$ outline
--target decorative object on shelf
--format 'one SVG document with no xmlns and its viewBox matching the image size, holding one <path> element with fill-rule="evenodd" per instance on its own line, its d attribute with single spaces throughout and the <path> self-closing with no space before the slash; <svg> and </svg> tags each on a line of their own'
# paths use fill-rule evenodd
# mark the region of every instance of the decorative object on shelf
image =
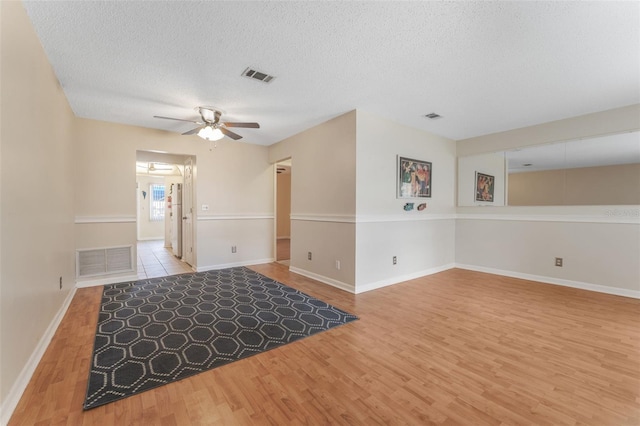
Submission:
<svg viewBox="0 0 640 426">
<path fill-rule="evenodd" d="M 424 161 L 397 156 L 397 198 L 431 198 L 432 163 Z"/>
<path fill-rule="evenodd" d="M 494 202 L 494 193 L 495 177 L 490 175 L 481 173 L 476 171 L 475 188 L 475 201 L 488 202 Z"/>
<path fill-rule="evenodd" d="M 410 211 L 414 209 L 414 203 L 406 203 L 403 208 L 406 211 Z"/>
<path fill-rule="evenodd" d="M 422 211 L 426 209 L 427 205 L 426 203 L 422 203 L 418 205 L 417 209 L 418 211 Z"/>
</svg>

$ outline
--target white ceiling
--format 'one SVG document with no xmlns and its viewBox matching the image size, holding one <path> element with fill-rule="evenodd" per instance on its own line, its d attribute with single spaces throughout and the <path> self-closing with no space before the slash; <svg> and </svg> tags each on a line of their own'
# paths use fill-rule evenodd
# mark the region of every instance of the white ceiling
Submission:
<svg viewBox="0 0 640 426">
<path fill-rule="evenodd" d="M 76 116 L 178 132 L 190 130 L 194 125 L 152 118 L 157 115 L 189 119 L 197 117 L 193 107 L 210 104 L 224 110 L 223 121 L 258 121 L 262 129 L 236 129 L 245 142 L 268 145 L 355 108 L 387 116 L 394 121 L 457 140 L 633 104 L 640 103 L 640 2 L 351 2 L 125 1 L 29 1 L 24 4 Z M 269 85 L 240 75 L 248 66 L 276 77 Z M 431 122 L 422 116 L 433 111 L 445 117 Z"/>
</svg>

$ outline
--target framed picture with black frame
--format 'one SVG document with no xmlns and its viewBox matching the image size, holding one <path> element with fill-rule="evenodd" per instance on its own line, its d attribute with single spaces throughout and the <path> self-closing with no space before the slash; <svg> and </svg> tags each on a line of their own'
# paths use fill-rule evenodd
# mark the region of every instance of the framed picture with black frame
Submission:
<svg viewBox="0 0 640 426">
<path fill-rule="evenodd" d="M 482 202 L 494 202 L 494 196 L 495 178 L 494 176 L 482 173 L 476 171 L 475 176 L 476 176 L 475 183 L 475 201 Z"/>
<path fill-rule="evenodd" d="M 432 191 L 432 163 L 426 161 L 397 156 L 397 198 L 430 198 Z"/>
</svg>

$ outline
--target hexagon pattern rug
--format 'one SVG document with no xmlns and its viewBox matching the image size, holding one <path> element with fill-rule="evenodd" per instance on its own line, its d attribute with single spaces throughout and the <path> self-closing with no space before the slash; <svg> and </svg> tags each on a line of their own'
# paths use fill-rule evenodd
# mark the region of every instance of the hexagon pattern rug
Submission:
<svg viewBox="0 0 640 426">
<path fill-rule="evenodd" d="M 274 348 L 355 320 L 357 317 L 244 267 L 172 276 L 108 285 L 104 287 L 84 408 L 89 409 L 145 391 Z"/>
</svg>

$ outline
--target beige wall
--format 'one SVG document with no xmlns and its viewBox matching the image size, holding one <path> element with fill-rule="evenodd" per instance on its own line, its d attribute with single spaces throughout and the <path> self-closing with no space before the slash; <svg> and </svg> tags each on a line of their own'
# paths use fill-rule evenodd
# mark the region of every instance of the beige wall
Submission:
<svg viewBox="0 0 640 426">
<path fill-rule="evenodd" d="M 356 112 L 352 111 L 295 135 L 269 147 L 269 158 L 272 163 L 288 158 L 292 159 L 291 192 L 291 266 L 308 273 L 341 283 L 344 289 L 355 291 L 355 232 L 356 194 Z M 335 267 L 335 260 L 341 261 L 341 270 Z M 312 260 L 308 261 L 307 252 L 312 252 Z"/>
<path fill-rule="evenodd" d="M 289 238 L 291 234 L 290 227 L 291 197 L 291 174 L 287 173 L 277 174 L 277 190 L 276 194 L 277 198 L 276 219 L 276 234 L 277 238 Z"/>
<path fill-rule="evenodd" d="M 456 230 L 456 264 L 493 272 L 510 274 L 516 276 L 525 274 L 538 280 L 546 279 L 550 282 L 583 283 L 614 292 L 630 290 L 638 298 L 640 290 L 640 206 L 614 206 L 557 206 L 458 207 Z M 626 107 L 456 142 L 458 155 L 472 155 L 507 150 L 540 143 L 548 143 L 640 129 L 640 104 Z M 554 266 L 554 257 L 563 257 L 565 266 L 561 268 Z"/>
<path fill-rule="evenodd" d="M 210 150 L 210 144 L 195 136 L 184 136 L 174 133 L 78 118 L 76 148 L 76 215 L 83 218 L 127 218 L 136 216 L 136 199 L 135 195 L 136 175 L 135 171 L 136 151 L 157 150 L 194 157 L 195 192 L 194 196 L 196 245 L 195 266 L 201 270 L 273 258 L 272 241 L 273 230 L 259 234 L 259 252 L 242 249 L 253 236 L 248 236 L 253 226 L 236 226 L 230 236 L 224 225 L 237 218 L 247 225 L 249 221 L 268 221 L 273 225 L 273 167 L 268 160 L 268 149 L 261 146 L 226 140 L 219 141 L 217 148 Z M 92 229 L 103 224 L 77 224 L 78 240 L 85 245 L 81 248 L 104 247 L 104 240 Z M 121 238 L 116 245 L 135 245 L 136 233 L 116 232 Z M 129 229 L 130 223 L 113 223 L 111 227 Z M 231 254 L 231 245 L 238 245 L 238 253 Z M 202 211 L 202 204 L 207 204 L 210 210 Z"/>
<path fill-rule="evenodd" d="M 284 140 L 269 147 L 269 158 L 272 163 L 288 158 L 292 160 L 292 214 L 302 214 L 307 213 L 337 215 L 354 215 L 356 210 L 355 167 L 356 162 L 355 139 L 355 110 L 347 113 Z"/>
<path fill-rule="evenodd" d="M 640 205 L 640 164 L 627 164 L 623 165 L 593 167 L 518 173 L 509 174 L 509 205 L 516 206 L 577 205 Z"/>
<path fill-rule="evenodd" d="M 0 144 L 1 157 L 0 174 L 2 207 L 0 211 L 1 238 L 0 243 L 0 403 L 7 414 L 7 399 L 15 398 L 21 373 L 74 285 L 74 256 L 73 197 L 74 189 L 72 152 L 74 116 L 59 85 L 21 3 L 17 2 L 0 2 L 0 84 L 1 88 L 0 109 Z M 63 289 L 59 289 L 59 277 L 62 277 Z"/>
</svg>

